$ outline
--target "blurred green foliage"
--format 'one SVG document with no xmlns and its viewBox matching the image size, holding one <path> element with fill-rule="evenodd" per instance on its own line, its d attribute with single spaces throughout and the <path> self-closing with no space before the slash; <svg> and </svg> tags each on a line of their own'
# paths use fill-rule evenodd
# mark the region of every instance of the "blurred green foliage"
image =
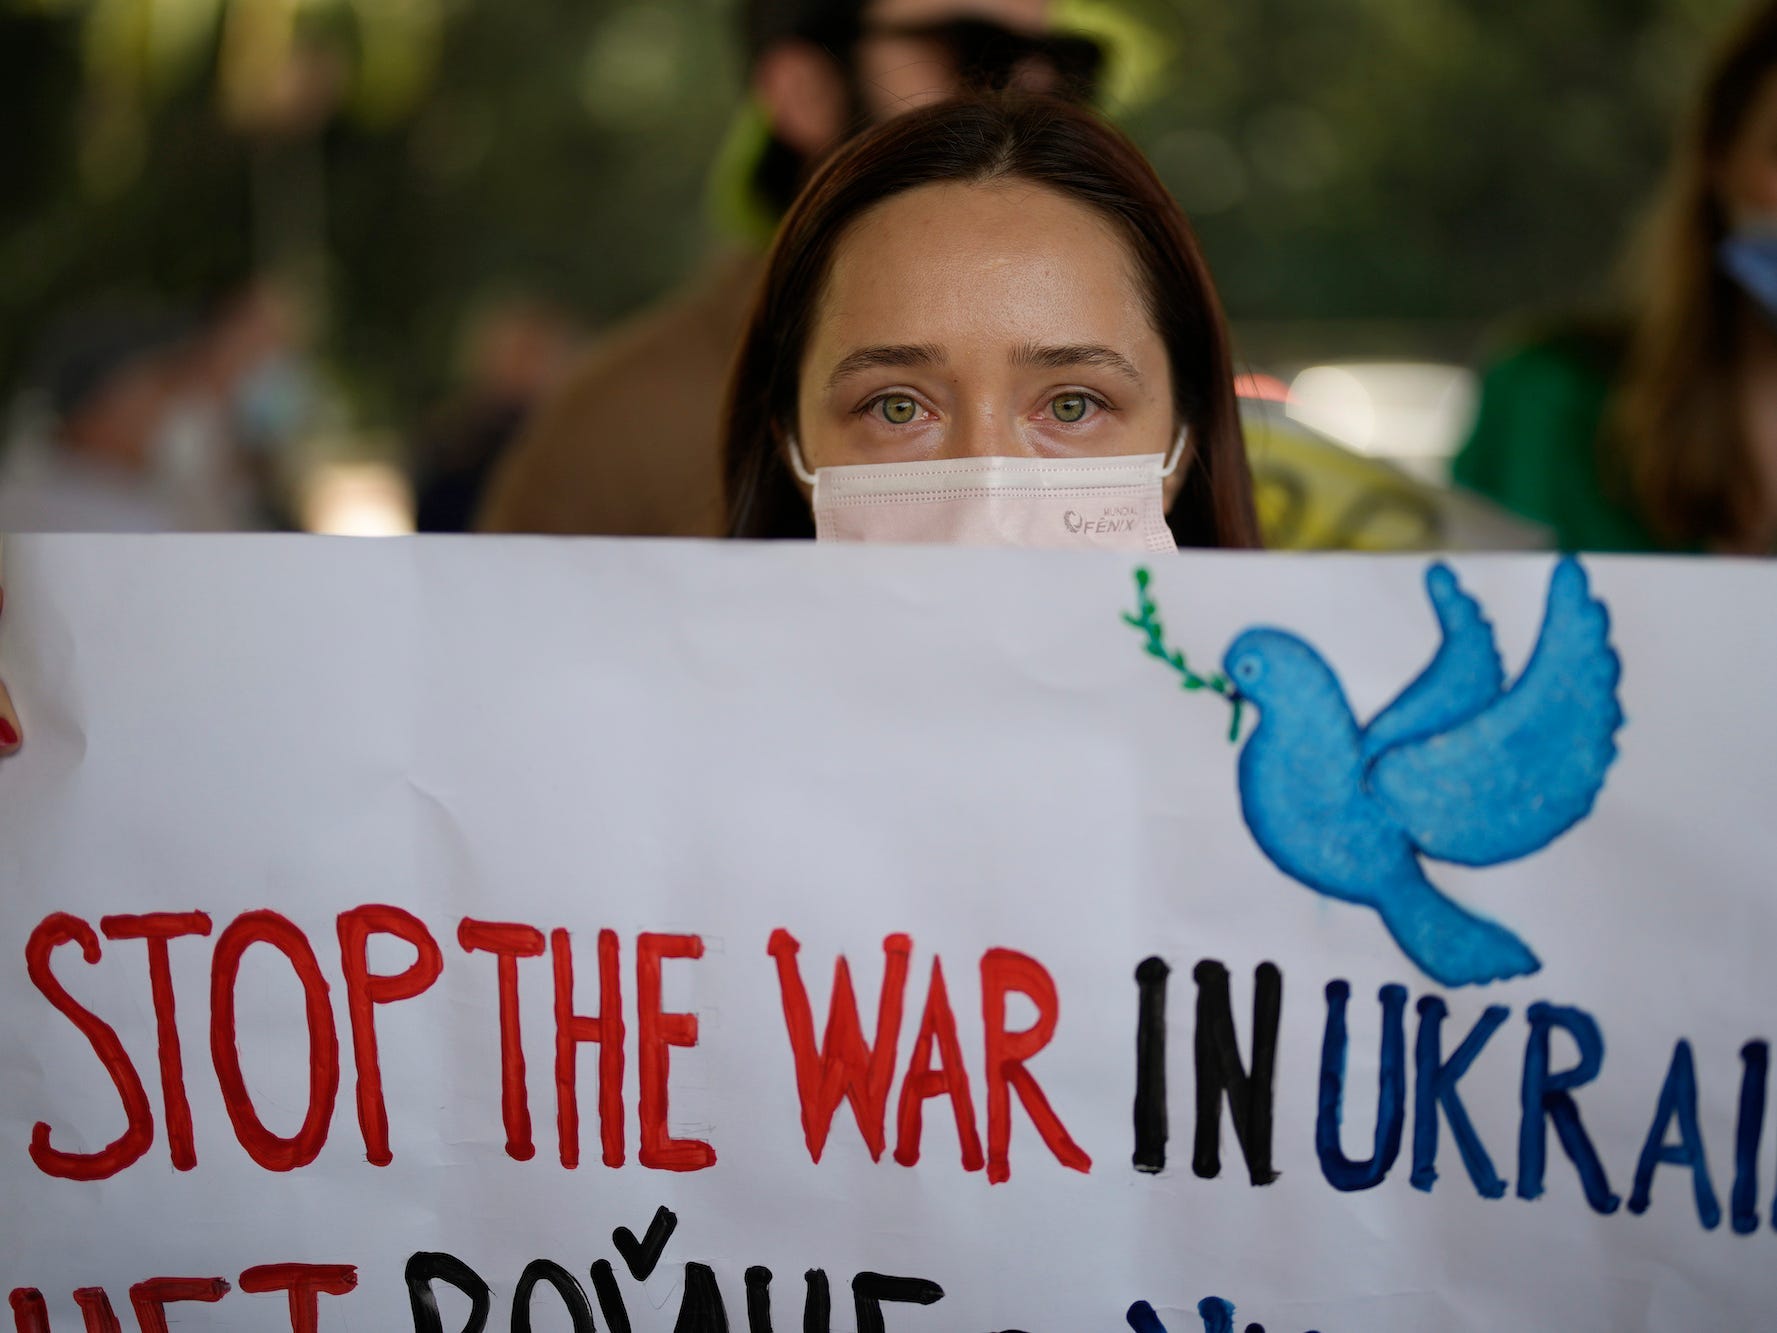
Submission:
<svg viewBox="0 0 1777 1333">
<path fill-rule="evenodd" d="M 458 324 L 470 305 L 497 291 L 543 291 L 603 324 L 670 284 L 709 242 L 708 170 L 742 96 L 731 0 L 0 0 L 0 116 L 12 151 L 0 200 L 0 382 L 16 382 L 41 324 L 54 310 L 101 293 L 138 292 L 191 300 L 261 267 L 296 276 L 317 305 L 326 353 L 370 423 L 402 424 L 443 392 Z M 1467 320 L 1594 300 L 1657 176 L 1704 50 L 1740 6 L 1729 0 L 1091 0 L 1121 6 L 1169 55 L 1139 103 L 1114 106 L 1194 217 L 1235 320 Z"/>
<path fill-rule="evenodd" d="M 1599 299 L 1616 258 L 1657 183 L 1707 50 L 1743 6 L 1738 0 L 1267 0 L 1258 3 L 1178 0 L 1176 25 L 1189 36 L 1166 100 L 1133 120 L 1132 126 L 1197 224 L 1232 312 L 1243 318 L 1485 319 L 1511 310 Z"/>
</svg>

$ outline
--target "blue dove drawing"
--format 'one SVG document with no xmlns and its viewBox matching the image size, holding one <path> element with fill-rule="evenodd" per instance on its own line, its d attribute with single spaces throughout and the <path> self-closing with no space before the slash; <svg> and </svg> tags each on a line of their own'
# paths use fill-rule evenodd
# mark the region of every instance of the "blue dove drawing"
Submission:
<svg viewBox="0 0 1777 1333">
<path fill-rule="evenodd" d="M 1522 858 L 1542 849 L 1589 814 L 1617 753 L 1614 737 L 1625 720 L 1616 695 L 1622 666 L 1609 640 L 1608 609 L 1591 594 L 1585 569 L 1569 556 L 1554 566 L 1538 642 L 1518 679 L 1507 690 L 1491 624 L 1446 564 L 1432 564 L 1424 581 L 1442 632 L 1442 644 L 1426 669 L 1367 724 L 1359 727 L 1335 672 L 1309 643 L 1279 628 L 1255 628 L 1242 633 L 1228 649 L 1223 664 L 1232 697 L 1254 704 L 1261 718 L 1239 755 L 1239 787 L 1243 816 L 1260 849 L 1284 873 L 1321 894 L 1374 908 L 1403 951 L 1428 975 L 1448 987 L 1479 984 L 1535 973 L 1541 963 L 1513 932 L 1454 903 L 1426 877 L 1424 860 L 1483 868 Z"/>
</svg>

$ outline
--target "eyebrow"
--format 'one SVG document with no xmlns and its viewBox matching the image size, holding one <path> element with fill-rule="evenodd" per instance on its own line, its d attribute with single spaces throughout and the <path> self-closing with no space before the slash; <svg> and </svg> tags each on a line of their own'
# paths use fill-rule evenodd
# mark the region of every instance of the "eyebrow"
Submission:
<svg viewBox="0 0 1777 1333">
<path fill-rule="evenodd" d="M 1086 365 L 1106 369 L 1138 385 L 1143 384 L 1143 377 L 1128 358 L 1110 347 L 1098 344 L 1044 345 L 1025 343 L 1014 349 L 1011 359 L 1014 366 L 1057 370 Z M 947 365 L 947 355 L 941 347 L 931 344 L 895 344 L 863 347 L 850 352 L 836 364 L 827 381 L 827 389 L 832 389 L 851 376 L 867 370 L 883 368 L 922 368 Z"/>
<path fill-rule="evenodd" d="M 1026 343 L 1013 352 L 1013 365 L 1056 370 L 1080 366 L 1089 366 L 1108 370 L 1139 385 L 1144 381 L 1141 374 L 1127 357 L 1107 346 L 1091 344 L 1048 346 Z"/>
<path fill-rule="evenodd" d="M 862 371 L 880 368 L 930 367 L 946 364 L 947 358 L 943 349 L 935 345 L 900 344 L 869 346 L 855 350 L 843 357 L 835 366 L 827 382 L 828 389 L 834 388 L 845 379 Z"/>
</svg>

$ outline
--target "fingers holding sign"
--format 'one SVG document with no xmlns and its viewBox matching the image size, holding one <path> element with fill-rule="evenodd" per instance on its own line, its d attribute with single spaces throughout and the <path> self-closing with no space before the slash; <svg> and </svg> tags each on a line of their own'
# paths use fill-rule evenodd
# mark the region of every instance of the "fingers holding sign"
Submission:
<svg viewBox="0 0 1777 1333">
<path fill-rule="evenodd" d="M 22 732 L 17 714 L 3 680 L 0 678 L 0 759 L 16 752 L 22 743 Z M 4 597 L 3 566 L 0 566 L 0 615 L 3 615 Z"/>
</svg>

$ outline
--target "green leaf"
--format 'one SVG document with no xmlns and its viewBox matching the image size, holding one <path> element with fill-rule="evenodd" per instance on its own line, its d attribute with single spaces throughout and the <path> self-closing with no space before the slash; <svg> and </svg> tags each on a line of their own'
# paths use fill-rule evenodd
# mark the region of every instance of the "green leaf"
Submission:
<svg viewBox="0 0 1777 1333">
<path fill-rule="evenodd" d="M 1164 628 L 1156 605 L 1147 593 L 1151 580 L 1151 573 L 1143 566 L 1133 571 L 1138 592 L 1139 614 L 1121 613 L 1121 621 L 1147 635 L 1144 652 L 1165 664 L 1179 676 L 1181 689 L 1187 692 L 1211 691 L 1227 700 L 1231 706 L 1230 743 L 1238 743 L 1244 703 L 1225 676 L 1219 672 L 1206 679 L 1190 669 L 1182 650 L 1166 647 Z"/>
</svg>

